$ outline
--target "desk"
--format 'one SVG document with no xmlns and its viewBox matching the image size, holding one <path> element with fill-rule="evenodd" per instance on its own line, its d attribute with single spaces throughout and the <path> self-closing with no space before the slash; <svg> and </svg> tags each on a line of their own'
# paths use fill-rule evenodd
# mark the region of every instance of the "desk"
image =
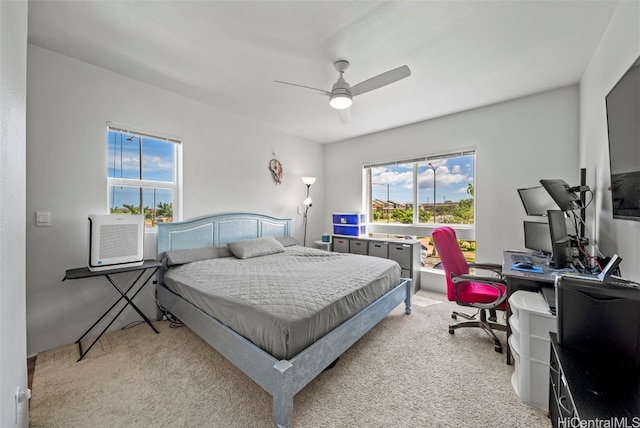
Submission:
<svg viewBox="0 0 640 428">
<path fill-rule="evenodd" d="M 503 256 L 502 273 L 507 283 L 507 291 L 508 299 L 515 292 L 519 290 L 532 291 L 538 292 L 545 287 L 553 289 L 557 271 L 548 267 L 546 257 L 540 257 L 527 253 L 505 250 Z M 536 273 L 510 269 L 513 264 L 511 256 L 515 254 L 525 254 L 536 265 L 543 268 L 543 273 Z M 509 325 L 508 319 L 511 315 L 511 309 L 507 304 L 507 342 L 512 330 Z M 512 365 L 512 357 L 510 347 L 507 345 L 507 364 Z"/>
<path fill-rule="evenodd" d="M 63 281 L 93 277 L 104 276 L 109 282 L 119 293 L 120 297 L 75 343 L 78 344 L 80 355 L 78 361 L 82 360 L 83 358 L 113 323 L 129 304 L 136 311 L 153 330 L 157 335 L 159 333 L 148 318 L 132 301 L 137 295 L 154 276 L 161 265 L 161 263 L 155 260 L 145 260 L 141 265 L 97 271 L 91 271 L 86 267 L 67 270 Z M 81 342 L 84 337 L 95 328 L 97 324 L 105 318 L 116 306 L 123 298 L 126 303 L 94 340 L 87 349 L 83 351 Z M 113 279 L 112 275 L 120 273 L 132 272 L 135 271 L 141 271 L 135 279 L 127 288 L 125 292 Z M 135 285 L 141 283 L 137 290 L 129 298 L 128 295 Z M 148 270 L 150 272 L 143 281 L 143 278 Z"/>
<path fill-rule="evenodd" d="M 619 426 L 624 427 L 638 426 L 640 419 L 640 368 L 618 359 L 593 355 L 559 345 L 556 334 L 550 332 L 551 344 L 549 390 L 549 415 L 553 427 Z"/>
</svg>

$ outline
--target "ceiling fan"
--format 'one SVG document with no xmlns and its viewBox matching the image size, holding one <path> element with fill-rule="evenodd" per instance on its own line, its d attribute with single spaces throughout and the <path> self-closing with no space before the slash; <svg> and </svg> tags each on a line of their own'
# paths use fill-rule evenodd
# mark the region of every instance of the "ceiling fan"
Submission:
<svg viewBox="0 0 640 428">
<path fill-rule="evenodd" d="M 315 90 L 329 97 L 329 105 L 338 111 L 341 121 L 344 124 L 350 120 L 350 107 L 353 101 L 353 97 L 385 86 L 407 77 L 411 75 L 411 71 L 407 65 L 402 66 L 391 70 L 368 79 L 353 86 L 346 82 L 343 75 L 350 65 L 349 61 L 343 60 L 339 60 L 334 63 L 335 68 L 339 73 L 339 78 L 329 91 L 302 85 L 282 81 L 274 80 L 274 82 L 284 84 Z"/>
</svg>

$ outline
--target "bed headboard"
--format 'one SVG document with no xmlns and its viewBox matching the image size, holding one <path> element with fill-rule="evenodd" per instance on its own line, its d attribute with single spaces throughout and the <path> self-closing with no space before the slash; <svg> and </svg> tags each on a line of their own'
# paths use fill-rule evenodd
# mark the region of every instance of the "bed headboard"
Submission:
<svg viewBox="0 0 640 428">
<path fill-rule="evenodd" d="M 157 260 L 161 260 L 166 251 L 193 248 L 199 248 L 217 245 L 223 245 L 229 242 L 246 239 L 251 239 L 268 236 L 273 237 L 290 236 L 291 219 L 280 219 L 260 214 L 250 213 L 228 213 L 204 216 L 180 222 L 168 223 L 158 223 L 157 240 Z"/>
</svg>

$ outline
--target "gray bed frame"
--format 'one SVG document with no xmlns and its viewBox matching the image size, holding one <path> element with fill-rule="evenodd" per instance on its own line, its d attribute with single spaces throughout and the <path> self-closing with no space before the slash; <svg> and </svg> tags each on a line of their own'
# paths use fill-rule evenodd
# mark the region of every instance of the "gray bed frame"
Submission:
<svg viewBox="0 0 640 428">
<path fill-rule="evenodd" d="M 165 287 L 162 273 L 158 273 L 157 298 L 160 306 L 175 316 L 270 394 L 273 398 L 273 419 L 276 427 L 290 427 L 293 410 L 293 397 L 365 334 L 404 301 L 406 314 L 411 314 L 412 280 L 404 277 L 397 286 L 308 347 L 290 360 L 278 360 L 229 328 Z M 278 237 L 290 235 L 291 220 L 250 213 L 229 213 L 212 215 L 174 223 L 158 223 L 157 252 L 160 261 L 166 251 L 226 244 L 232 241 L 269 236 Z"/>
</svg>

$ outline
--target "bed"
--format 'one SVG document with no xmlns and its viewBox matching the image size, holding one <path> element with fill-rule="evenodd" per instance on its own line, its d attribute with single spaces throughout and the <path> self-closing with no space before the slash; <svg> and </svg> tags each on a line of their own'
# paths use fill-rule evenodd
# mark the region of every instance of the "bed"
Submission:
<svg viewBox="0 0 640 428">
<path fill-rule="evenodd" d="M 182 222 L 158 224 L 158 257 L 165 265 L 158 275 L 157 298 L 161 309 L 174 315 L 270 394 L 273 399 L 273 419 L 276 427 L 290 427 L 295 394 L 333 363 L 354 343 L 401 303 L 405 302 L 405 314 L 411 314 L 412 279 L 400 278 L 396 263 L 372 257 L 333 253 L 299 246 L 290 236 L 291 220 L 250 213 L 230 213 L 206 216 Z"/>
</svg>

